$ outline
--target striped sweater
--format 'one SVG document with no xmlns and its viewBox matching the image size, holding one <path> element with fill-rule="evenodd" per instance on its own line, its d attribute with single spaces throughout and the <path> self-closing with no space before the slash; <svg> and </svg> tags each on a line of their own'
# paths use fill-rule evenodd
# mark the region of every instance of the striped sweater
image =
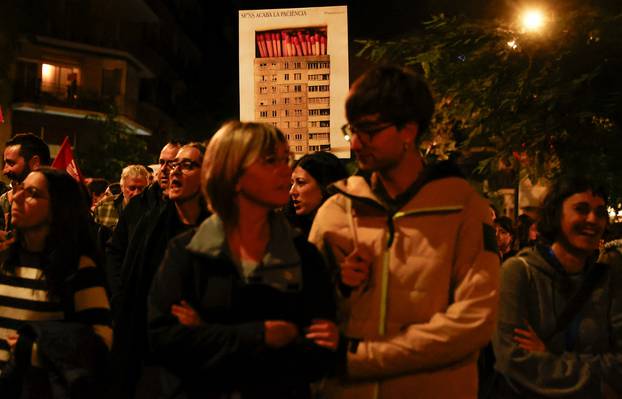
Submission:
<svg viewBox="0 0 622 399">
<path fill-rule="evenodd" d="M 10 357 L 10 350 L 7 338 L 14 334 L 27 321 L 49 321 L 64 320 L 65 316 L 61 302 L 47 299 L 47 285 L 42 274 L 41 268 L 36 266 L 18 266 L 12 274 L 0 273 L 0 371 L 4 366 Z M 71 286 L 75 313 L 73 317 L 73 321 L 83 322 L 92 326 L 96 334 L 101 337 L 110 350 L 112 342 L 112 334 L 109 302 L 103 284 L 103 280 L 92 259 L 82 255 L 79 262 L 79 268 L 72 280 Z M 33 365 L 38 365 L 36 343 L 33 349 L 32 361 Z"/>
</svg>

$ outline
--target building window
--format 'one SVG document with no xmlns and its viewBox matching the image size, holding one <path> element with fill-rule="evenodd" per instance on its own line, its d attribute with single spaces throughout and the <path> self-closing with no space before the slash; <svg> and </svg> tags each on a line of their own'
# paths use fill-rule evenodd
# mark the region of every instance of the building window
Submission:
<svg viewBox="0 0 622 399">
<path fill-rule="evenodd" d="M 294 73 L 294 80 L 300 80 L 302 79 L 301 74 L 302 73 Z"/>
<path fill-rule="evenodd" d="M 103 69 L 102 76 L 102 87 L 101 91 L 103 96 L 108 97 L 113 97 L 119 95 L 121 91 L 121 87 L 122 69 Z"/>
<path fill-rule="evenodd" d="M 38 70 L 40 68 L 39 64 L 33 62 L 19 61 L 17 62 L 16 79 L 16 89 L 17 93 L 24 94 L 30 96 L 37 94 L 40 90 L 41 82 L 39 77 Z"/>
<path fill-rule="evenodd" d="M 313 109 L 309 110 L 309 115 L 315 116 L 320 115 L 330 115 L 330 110 L 328 109 Z"/>
<path fill-rule="evenodd" d="M 267 111 L 260 111 L 260 117 L 267 117 L 268 115 Z"/>
<path fill-rule="evenodd" d="M 284 80 L 287 81 L 289 80 L 289 74 L 285 73 L 287 74 L 284 74 Z"/>
<path fill-rule="evenodd" d="M 77 85 L 79 81 L 80 70 L 78 68 L 61 66 L 48 64 L 42 64 L 41 69 L 41 91 L 54 94 L 54 95 L 63 96 L 68 95 L 71 90 L 77 90 Z"/>
</svg>

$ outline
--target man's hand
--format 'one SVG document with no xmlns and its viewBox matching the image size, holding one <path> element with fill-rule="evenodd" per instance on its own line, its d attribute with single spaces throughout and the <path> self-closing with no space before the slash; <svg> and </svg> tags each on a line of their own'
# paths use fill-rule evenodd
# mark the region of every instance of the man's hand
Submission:
<svg viewBox="0 0 622 399">
<path fill-rule="evenodd" d="M 290 322 L 279 320 L 268 320 L 264 322 L 265 336 L 265 341 L 266 345 L 272 348 L 281 348 L 291 343 L 298 335 L 298 329 L 296 325 Z"/>
<path fill-rule="evenodd" d="M 171 312 L 179 321 L 182 325 L 189 326 L 196 326 L 201 325 L 202 321 L 196 310 L 189 305 L 185 300 L 182 300 L 180 305 L 173 304 L 171 308 Z"/>
<path fill-rule="evenodd" d="M 340 267 L 341 282 L 346 286 L 353 288 L 356 288 L 365 284 L 369 278 L 373 256 L 370 250 L 363 246 L 360 246 L 352 252 L 341 262 Z"/>
<path fill-rule="evenodd" d="M 329 320 L 315 319 L 307 330 L 306 338 L 313 341 L 316 345 L 327 348 L 334 351 L 337 349 L 339 341 L 339 332 L 335 323 Z"/>
</svg>

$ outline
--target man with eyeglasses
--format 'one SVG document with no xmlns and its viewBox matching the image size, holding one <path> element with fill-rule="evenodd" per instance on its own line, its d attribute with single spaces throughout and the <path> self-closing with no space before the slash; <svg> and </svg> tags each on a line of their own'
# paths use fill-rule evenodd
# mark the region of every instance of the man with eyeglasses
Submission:
<svg viewBox="0 0 622 399">
<path fill-rule="evenodd" d="M 139 392 L 150 392 L 150 395 L 137 394 L 136 397 L 157 396 L 152 393 L 160 389 L 166 391 L 174 387 L 160 386 L 160 375 L 163 371 L 152 366 L 147 356 L 147 305 L 147 298 L 152 279 L 161 262 L 170 239 L 188 229 L 195 227 L 208 216 L 207 207 L 201 193 L 201 168 L 205 147 L 203 143 L 192 143 L 182 146 L 166 168 L 170 170 L 168 177 L 168 197 L 162 204 L 147 211 L 138 223 L 129 243 L 128 253 L 133 255 L 126 258 L 122 268 L 121 283 L 121 292 L 113 293 L 118 305 L 114 320 L 114 340 L 112 354 L 114 373 L 113 383 L 118 391 L 114 397 L 134 397 L 136 388 Z M 172 376 L 165 380 L 172 381 Z"/>
<path fill-rule="evenodd" d="M 476 362 L 479 349 L 489 341 L 495 324 L 499 264 L 492 221 L 487 204 L 451 164 L 426 165 L 418 147 L 418 141 L 427 129 L 433 113 L 434 103 L 426 82 L 414 70 L 393 66 L 371 68 L 352 85 L 346 104 L 346 113 L 349 123 L 342 128 L 356 157 L 360 173 L 334 185 L 335 194 L 318 210 L 309 237 L 327 256 L 338 277 L 338 295 L 342 303 L 342 327 L 345 338 L 341 340 L 343 384 L 337 386 L 337 398 L 476 398 L 478 385 Z"/>
<path fill-rule="evenodd" d="M 22 183 L 31 171 L 37 170 L 42 166 L 50 165 L 50 153 L 48 145 L 39 137 L 31 133 L 19 133 L 6 142 L 3 155 L 3 174 L 11 181 L 12 187 Z M 0 196 L 0 206 L 2 214 L 0 216 L 0 230 L 10 230 L 10 213 L 12 194 L 12 190 L 10 190 Z"/>
</svg>

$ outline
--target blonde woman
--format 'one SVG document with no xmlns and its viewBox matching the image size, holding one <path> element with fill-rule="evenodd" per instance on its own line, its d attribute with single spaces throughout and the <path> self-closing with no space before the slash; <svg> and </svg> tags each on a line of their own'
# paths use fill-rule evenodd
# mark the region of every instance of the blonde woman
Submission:
<svg viewBox="0 0 622 399">
<path fill-rule="evenodd" d="M 234 122 L 224 124 L 210 141 L 203 163 L 203 190 L 213 215 L 196 229 L 172 240 L 151 290 L 149 304 L 149 333 L 154 353 L 161 363 L 181 378 L 184 391 L 191 398 L 238 397 L 309 398 L 309 383 L 325 374 L 332 363 L 338 342 L 338 331 L 333 321 L 335 312 L 333 293 L 321 256 L 302 236 L 295 237 L 285 218 L 275 211 L 288 203 L 291 170 L 289 149 L 283 133 L 269 124 Z M 193 308 L 198 317 L 184 317 L 184 310 L 191 314 Z"/>
</svg>

